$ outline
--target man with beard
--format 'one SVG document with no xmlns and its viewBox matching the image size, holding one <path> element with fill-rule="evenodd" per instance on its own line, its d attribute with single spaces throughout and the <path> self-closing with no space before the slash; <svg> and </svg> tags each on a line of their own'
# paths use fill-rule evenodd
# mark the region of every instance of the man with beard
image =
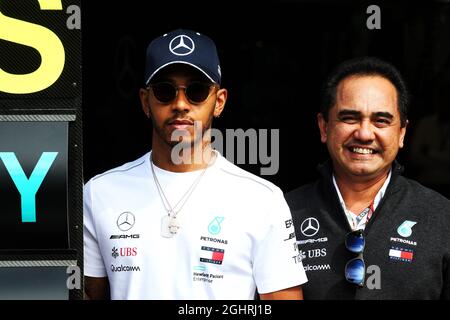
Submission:
<svg viewBox="0 0 450 320">
<path fill-rule="evenodd" d="M 307 281 L 301 264 L 295 264 L 295 238 L 290 211 L 280 189 L 271 183 L 247 172 L 230 163 L 218 152 L 212 149 L 210 137 L 207 133 L 213 119 L 222 113 L 227 97 L 227 90 L 220 87 L 221 74 L 218 56 L 214 42 L 204 35 L 193 31 L 178 29 L 153 40 L 147 48 L 145 79 L 145 88 L 140 90 L 141 103 L 144 112 L 153 124 L 152 151 L 136 160 L 92 178 L 86 185 L 84 191 L 85 285 L 87 298 L 142 299 L 254 299 L 256 290 L 261 299 L 302 299 L 301 284 Z M 196 131 L 202 131 L 202 137 L 196 137 Z"/>
<path fill-rule="evenodd" d="M 375 58 L 365 57 L 344 62 L 335 69 L 326 81 L 322 95 L 322 109 L 318 116 L 321 141 L 326 144 L 331 160 L 320 166 L 321 180 L 289 192 L 286 197 L 292 213 L 297 234 L 299 254 L 310 281 L 302 288 L 306 299 L 450 299 L 450 203 L 446 198 L 414 181 L 401 176 L 402 168 L 396 159 L 399 148 L 403 147 L 407 124 L 408 93 L 400 73 L 390 64 Z"/>
</svg>

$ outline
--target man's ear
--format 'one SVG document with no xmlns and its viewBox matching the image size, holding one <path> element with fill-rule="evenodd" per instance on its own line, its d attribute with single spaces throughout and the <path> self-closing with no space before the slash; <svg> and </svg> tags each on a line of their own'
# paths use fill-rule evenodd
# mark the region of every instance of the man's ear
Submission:
<svg viewBox="0 0 450 320">
<path fill-rule="evenodd" d="M 405 139 L 407 124 L 408 126 L 409 122 L 410 121 L 406 120 L 405 125 L 403 128 L 400 128 L 401 132 L 400 133 L 399 144 L 399 148 L 403 148 L 404 144 L 404 137 Z"/>
<path fill-rule="evenodd" d="M 214 110 L 214 117 L 219 117 L 223 110 L 225 106 L 227 98 L 227 90 L 225 89 L 219 89 L 216 94 L 216 100 Z"/>
<path fill-rule="evenodd" d="M 142 109 L 148 118 L 150 118 L 150 114 L 149 97 L 149 90 L 147 89 L 141 88 L 139 92 L 141 104 Z"/>
<path fill-rule="evenodd" d="M 328 123 L 324 118 L 322 113 L 318 113 L 317 116 L 318 126 L 320 131 L 321 141 L 322 143 L 326 143 L 327 141 L 327 127 Z"/>
</svg>

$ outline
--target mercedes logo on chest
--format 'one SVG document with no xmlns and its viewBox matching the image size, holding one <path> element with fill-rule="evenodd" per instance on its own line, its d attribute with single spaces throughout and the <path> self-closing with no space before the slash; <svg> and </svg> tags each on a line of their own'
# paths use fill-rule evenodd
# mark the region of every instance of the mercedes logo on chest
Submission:
<svg viewBox="0 0 450 320">
<path fill-rule="evenodd" d="M 317 234 L 320 228 L 320 225 L 317 219 L 316 219 L 312 217 L 305 219 L 302 223 L 300 229 L 303 235 L 304 235 L 307 237 L 311 237 Z"/>
<path fill-rule="evenodd" d="M 117 227 L 122 231 L 126 231 L 130 230 L 134 225 L 135 223 L 135 217 L 133 213 L 129 212 L 122 212 L 124 213 L 120 214 L 117 220 Z"/>
<path fill-rule="evenodd" d="M 169 44 L 169 51 L 178 56 L 183 56 L 191 54 L 195 49 L 195 45 L 194 42 L 189 36 L 185 35 L 178 35 L 171 40 Z"/>
</svg>

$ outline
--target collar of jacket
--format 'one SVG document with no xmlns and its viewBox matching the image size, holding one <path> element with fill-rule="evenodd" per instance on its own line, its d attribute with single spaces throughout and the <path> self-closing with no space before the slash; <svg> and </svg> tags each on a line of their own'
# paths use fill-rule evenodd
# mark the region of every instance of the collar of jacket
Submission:
<svg viewBox="0 0 450 320">
<path fill-rule="evenodd" d="M 332 178 L 332 171 L 333 173 L 332 163 L 331 159 L 329 159 L 323 163 L 318 165 L 317 168 L 323 178 L 322 177 L 321 189 L 323 193 L 329 197 L 331 196 L 334 200 L 333 202 L 335 207 L 336 212 L 339 212 L 344 218 L 345 214 L 340 204 L 338 195 L 333 183 Z M 379 217 L 381 207 L 382 207 L 388 194 L 393 195 L 400 191 L 402 187 L 400 183 L 396 183 L 397 179 L 402 173 L 404 169 L 395 159 L 392 165 L 392 172 L 391 179 L 387 188 L 385 195 L 379 204 L 377 211 Z M 372 218 L 367 225 L 365 231 L 366 233 L 370 229 L 370 225 L 374 222 Z M 344 220 L 350 231 L 352 230 L 346 218 Z"/>
</svg>

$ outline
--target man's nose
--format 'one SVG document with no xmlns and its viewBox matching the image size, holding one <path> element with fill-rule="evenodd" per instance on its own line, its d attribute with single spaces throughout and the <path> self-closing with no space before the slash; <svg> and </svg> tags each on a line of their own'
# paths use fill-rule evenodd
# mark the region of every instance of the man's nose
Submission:
<svg viewBox="0 0 450 320">
<path fill-rule="evenodd" d="M 361 141 L 371 141 L 375 140 L 375 136 L 373 128 L 371 123 L 370 120 L 362 120 L 358 128 L 355 130 L 354 135 L 355 138 Z"/>
<path fill-rule="evenodd" d="M 177 94 L 172 104 L 173 105 L 173 109 L 177 110 L 179 112 L 187 112 L 191 110 L 191 105 L 188 100 L 186 96 L 185 91 L 183 88 L 178 88 Z"/>
</svg>

